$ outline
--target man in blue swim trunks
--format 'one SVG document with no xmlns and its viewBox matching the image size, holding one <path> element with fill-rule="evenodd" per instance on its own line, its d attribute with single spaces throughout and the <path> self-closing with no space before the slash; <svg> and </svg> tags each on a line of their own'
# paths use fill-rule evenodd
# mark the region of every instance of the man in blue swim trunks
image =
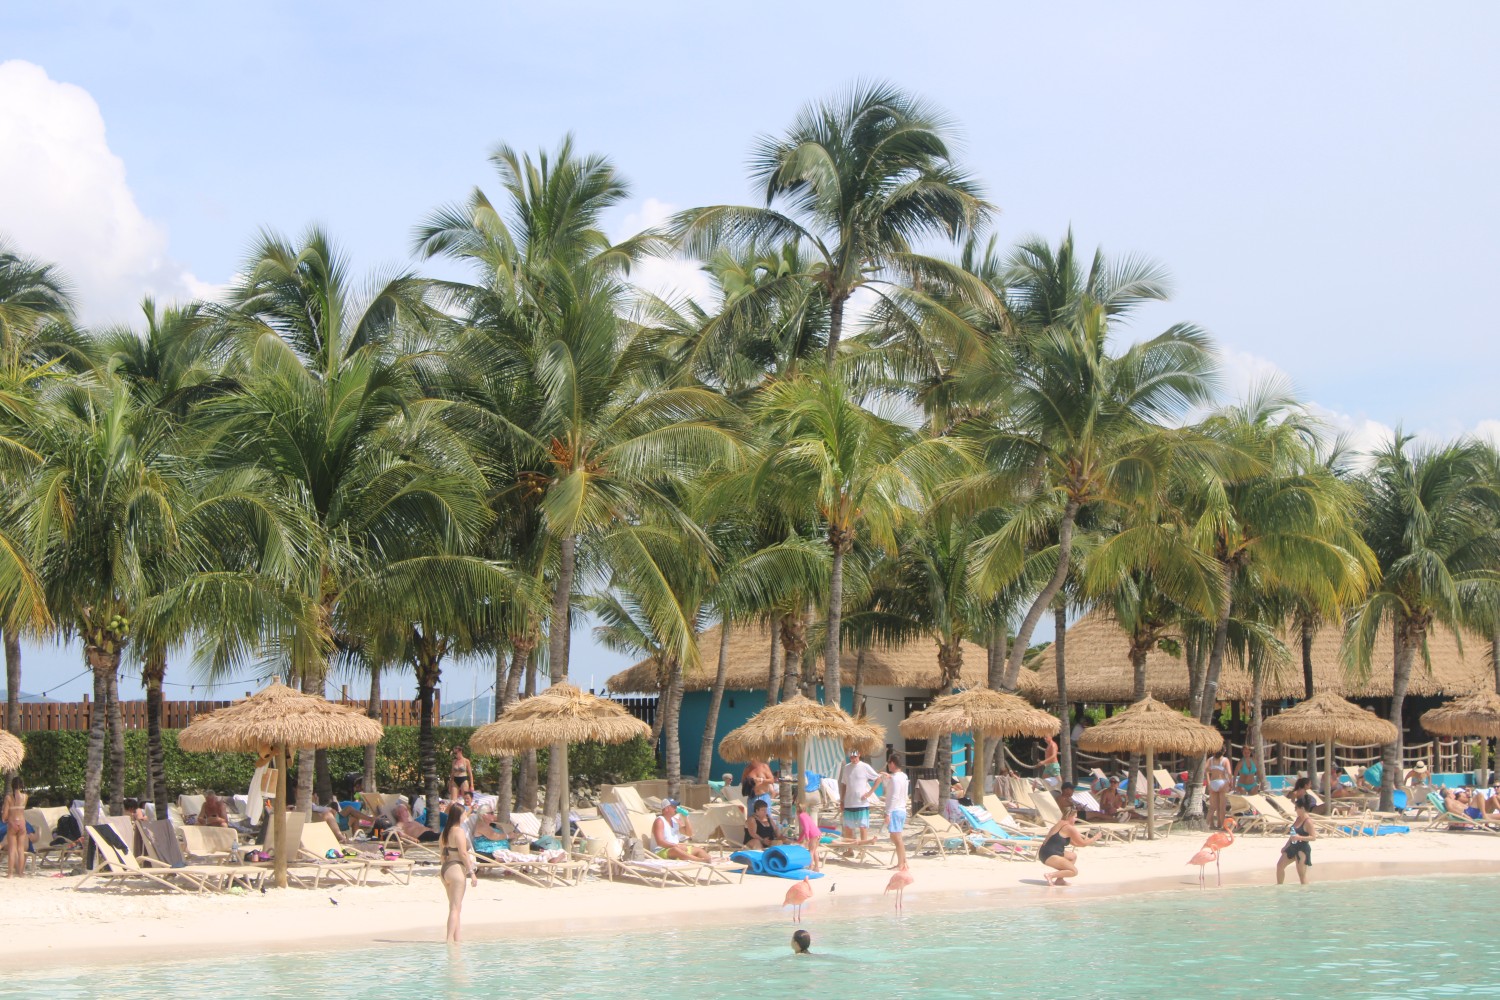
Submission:
<svg viewBox="0 0 1500 1000">
<path fill-rule="evenodd" d="M 848 756 L 846 764 L 841 768 L 838 781 L 841 789 L 843 812 L 842 828 L 843 838 L 848 841 L 865 839 L 869 828 L 869 807 L 868 800 L 872 785 L 880 777 L 870 765 L 862 761 L 858 751 L 851 751 Z"/>
<path fill-rule="evenodd" d="M 904 829 L 907 817 L 909 780 L 896 756 L 887 759 L 886 771 L 880 777 L 871 793 L 871 799 L 883 791 L 885 795 L 888 834 L 897 854 L 895 869 L 902 870 L 908 868 L 904 841 Z"/>
</svg>

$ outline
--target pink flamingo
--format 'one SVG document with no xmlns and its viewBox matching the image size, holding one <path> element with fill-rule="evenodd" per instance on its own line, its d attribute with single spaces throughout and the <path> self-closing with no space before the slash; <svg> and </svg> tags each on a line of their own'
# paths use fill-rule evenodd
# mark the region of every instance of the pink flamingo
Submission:
<svg viewBox="0 0 1500 1000">
<path fill-rule="evenodd" d="M 811 899 L 813 892 L 808 878 L 804 877 L 801 881 L 793 884 L 788 890 L 785 896 L 783 906 L 793 906 L 793 918 L 794 922 L 800 922 L 802 907 Z"/>
<path fill-rule="evenodd" d="M 1222 885 L 1222 873 L 1220 863 L 1220 851 L 1234 843 L 1235 837 L 1231 831 L 1235 823 L 1234 817 L 1226 817 L 1222 831 L 1215 831 L 1208 836 L 1199 851 L 1187 863 L 1200 866 L 1200 889 L 1205 883 L 1206 864 L 1211 860 L 1216 866 L 1217 885 Z"/>
<path fill-rule="evenodd" d="M 899 911 L 903 909 L 903 899 L 904 889 L 915 881 L 908 869 L 902 868 L 893 873 L 885 890 L 886 894 L 894 890 L 896 894 L 896 909 Z"/>
</svg>

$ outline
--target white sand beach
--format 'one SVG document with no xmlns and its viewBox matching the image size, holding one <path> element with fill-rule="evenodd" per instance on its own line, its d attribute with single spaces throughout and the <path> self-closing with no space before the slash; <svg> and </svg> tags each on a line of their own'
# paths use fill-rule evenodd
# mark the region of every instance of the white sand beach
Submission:
<svg viewBox="0 0 1500 1000">
<path fill-rule="evenodd" d="M 446 904 L 432 865 L 424 868 L 406 885 L 275 890 L 243 895 L 127 892 L 92 886 L 74 889 L 81 877 L 36 876 L 0 881 L 0 908 L 6 915 L 0 960 L 9 969 L 35 969 L 80 962 L 106 963 L 324 948 L 349 948 L 442 941 Z M 682 927 L 722 921 L 786 927 L 791 919 L 780 904 L 790 882 L 748 875 L 741 884 L 659 889 L 630 883 L 592 880 L 573 888 L 540 889 L 486 876 L 465 900 L 464 935 L 469 943 L 515 935 L 584 934 L 667 925 Z M 969 857 L 915 857 L 905 911 L 909 918 L 958 908 L 1074 903 L 1139 892 L 1199 892 L 1196 869 L 1185 864 L 1202 842 L 1202 834 L 1179 833 L 1159 841 L 1092 847 L 1080 852 L 1081 876 L 1072 887 L 1048 888 L 1038 864 Z M 1302 891 L 1291 872 L 1285 892 L 1316 891 L 1319 883 L 1356 878 L 1500 873 L 1500 839 L 1476 834 L 1414 831 L 1410 835 L 1317 841 L 1311 886 Z M 889 871 L 831 863 L 804 918 L 807 925 L 893 905 L 883 894 Z M 1270 884 L 1281 838 L 1243 836 L 1222 853 L 1224 886 Z M 1210 866 L 1207 892 L 1216 891 Z"/>
</svg>

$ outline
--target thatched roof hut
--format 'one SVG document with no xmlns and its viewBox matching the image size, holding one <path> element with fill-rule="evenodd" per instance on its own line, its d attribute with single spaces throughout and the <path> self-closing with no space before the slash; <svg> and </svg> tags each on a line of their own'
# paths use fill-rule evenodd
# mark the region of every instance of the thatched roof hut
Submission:
<svg viewBox="0 0 1500 1000">
<path fill-rule="evenodd" d="M 935 689 L 941 680 L 935 643 L 923 638 L 895 647 L 876 646 L 865 649 L 861 677 L 863 685 Z M 764 691 L 768 680 L 773 630 L 761 624 L 735 624 L 730 631 L 726 690 L 745 691 Z M 700 636 L 701 663 L 684 677 L 686 691 L 704 691 L 711 688 L 717 671 L 720 627 L 715 625 Z M 607 679 L 608 690 L 619 693 L 657 693 L 659 686 L 656 662 L 648 658 Z M 963 663 L 959 687 L 982 687 L 987 681 L 987 659 L 984 647 L 962 643 Z M 857 652 L 845 648 L 841 660 L 842 684 L 849 687 L 855 683 Z"/>
<path fill-rule="evenodd" d="M 24 757 L 25 746 L 20 739 L 8 732 L 0 730 L 0 772 L 14 772 L 19 770 Z"/>
<path fill-rule="evenodd" d="M 840 741 L 849 749 L 868 755 L 878 752 L 884 745 L 884 729 L 878 725 L 855 719 L 836 706 L 824 705 L 798 695 L 776 705 L 763 709 L 742 725 L 725 736 L 719 746 L 720 756 L 733 763 L 754 759 L 795 759 L 801 746 L 812 739 L 832 739 Z"/>
<path fill-rule="evenodd" d="M 589 742 L 622 743 L 637 737 L 649 737 L 651 730 L 649 725 L 631 715 L 618 703 L 584 692 L 569 683 L 552 685 L 542 693 L 515 703 L 497 720 L 483 726 L 472 734 L 469 745 L 477 754 L 506 755 L 563 743 Z"/>
<path fill-rule="evenodd" d="M 1299 704 L 1266 719 L 1262 726 L 1263 735 L 1268 740 L 1287 743 L 1337 743 L 1349 746 L 1385 745 L 1396 741 L 1398 732 L 1394 724 L 1359 706 L 1353 704 L 1330 692 L 1322 691 Z"/>
<path fill-rule="evenodd" d="M 1066 647 L 1067 686 L 1070 702 L 1125 703 L 1133 699 L 1133 679 L 1127 635 L 1107 613 L 1097 610 L 1084 616 L 1068 629 Z M 1438 626 L 1428 638 L 1432 669 L 1427 670 L 1419 653 L 1408 693 L 1416 697 L 1464 694 L 1493 687 L 1494 681 L 1483 640 L 1465 635 L 1462 651 L 1454 634 Z M 1391 696 L 1393 645 L 1389 630 L 1381 631 L 1367 679 L 1351 678 L 1342 660 L 1342 628 L 1332 623 L 1316 632 L 1312 651 L 1315 690 L 1333 692 L 1348 699 Z M 1147 691 L 1167 702 L 1182 703 L 1188 699 L 1189 681 L 1186 660 L 1155 648 L 1147 656 Z M 1273 667 L 1266 680 L 1264 695 L 1269 700 L 1302 698 L 1305 693 L 1300 662 L 1300 636 L 1289 632 L 1281 637 L 1292 655 L 1291 661 Z M 1047 705 L 1056 701 L 1055 645 L 1040 652 L 1022 673 L 1021 693 Z M 1252 684 L 1250 675 L 1231 655 L 1223 665 L 1218 698 L 1224 701 L 1250 699 Z"/>
<path fill-rule="evenodd" d="M 178 742 L 183 749 L 195 752 L 256 752 L 267 747 L 284 747 L 296 749 L 364 745 L 378 742 L 384 730 L 380 723 L 354 708 L 331 702 L 320 696 L 298 692 L 274 679 L 269 686 L 251 697 L 197 718 L 179 733 Z"/>
<path fill-rule="evenodd" d="M 1461 737 L 1474 737 L 1493 738 L 1500 737 L 1500 695 L 1491 690 L 1482 690 L 1473 694 L 1459 698 L 1424 713 L 1420 719 L 1422 727 L 1435 734 Z"/>
</svg>

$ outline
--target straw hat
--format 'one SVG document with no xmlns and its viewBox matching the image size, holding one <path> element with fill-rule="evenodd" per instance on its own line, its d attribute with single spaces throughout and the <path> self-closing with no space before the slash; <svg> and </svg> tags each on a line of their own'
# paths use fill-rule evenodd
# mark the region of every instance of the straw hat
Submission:
<svg viewBox="0 0 1500 1000">
<path fill-rule="evenodd" d="M 812 739 L 832 739 L 840 741 L 848 748 L 870 753 L 878 752 L 885 744 L 884 729 L 869 722 L 852 718 L 837 706 L 819 704 L 799 694 L 791 698 L 762 710 L 741 726 L 725 736 L 719 746 L 719 755 L 728 762 L 744 762 L 752 759 L 787 758 L 795 755 L 798 745 Z"/>
<path fill-rule="evenodd" d="M 570 684 L 560 683 L 552 686 L 542 693 L 518 702 L 508 709 L 501 718 L 482 727 L 471 736 L 469 745 L 477 754 L 505 755 L 562 743 L 590 742 L 624 743 L 638 736 L 650 737 L 651 727 L 615 702 L 587 693 Z"/>
<path fill-rule="evenodd" d="M 183 749 L 196 752 L 215 751 L 257 752 L 266 747 L 319 748 L 374 744 L 380 739 L 383 729 L 380 723 L 355 709 L 329 701 L 322 697 L 295 691 L 275 679 L 268 687 L 252 697 L 197 718 L 179 733 L 178 742 Z"/>
<path fill-rule="evenodd" d="M 25 746 L 21 740 L 8 732 L 0 730 L 0 771 L 9 772 L 18 771 L 24 758 Z"/>
<path fill-rule="evenodd" d="M 1287 710 L 1269 718 L 1261 725 L 1265 739 L 1286 743 L 1339 743 L 1349 746 L 1385 745 L 1394 742 L 1398 735 L 1395 725 L 1372 712 L 1351 703 L 1331 692 L 1318 693 Z"/>
<path fill-rule="evenodd" d="M 1162 751 L 1192 756 L 1204 754 L 1220 749 L 1224 743 L 1224 736 L 1217 730 L 1190 718 L 1147 695 L 1145 699 L 1087 729 L 1078 741 L 1079 748 L 1092 752 L 1129 752 Z"/>
<path fill-rule="evenodd" d="M 1444 705 L 1424 713 L 1420 720 L 1424 728 L 1438 735 L 1486 737 L 1500 737 L 1500 695 L 1490 691 L 1481 691 L 1474 694 L 1455 699 Z"/>
<path fill-rule="evenodd" d="M 916 713 L 901 722 L 899 728 L 904 737 L 916 739 L 931 739 L 950 733 L 976 733 L 989 738 L 1003 738 L 1015 736 L 1041 737 L 1056 734 L 1060 728 L 1060 720 L 1055 716 L 1036 708 L 1018 696 L 999 692 L 986 688 L 976 688 L 961 692 L 940 696 L 926 709 Z"/>
</svg>

